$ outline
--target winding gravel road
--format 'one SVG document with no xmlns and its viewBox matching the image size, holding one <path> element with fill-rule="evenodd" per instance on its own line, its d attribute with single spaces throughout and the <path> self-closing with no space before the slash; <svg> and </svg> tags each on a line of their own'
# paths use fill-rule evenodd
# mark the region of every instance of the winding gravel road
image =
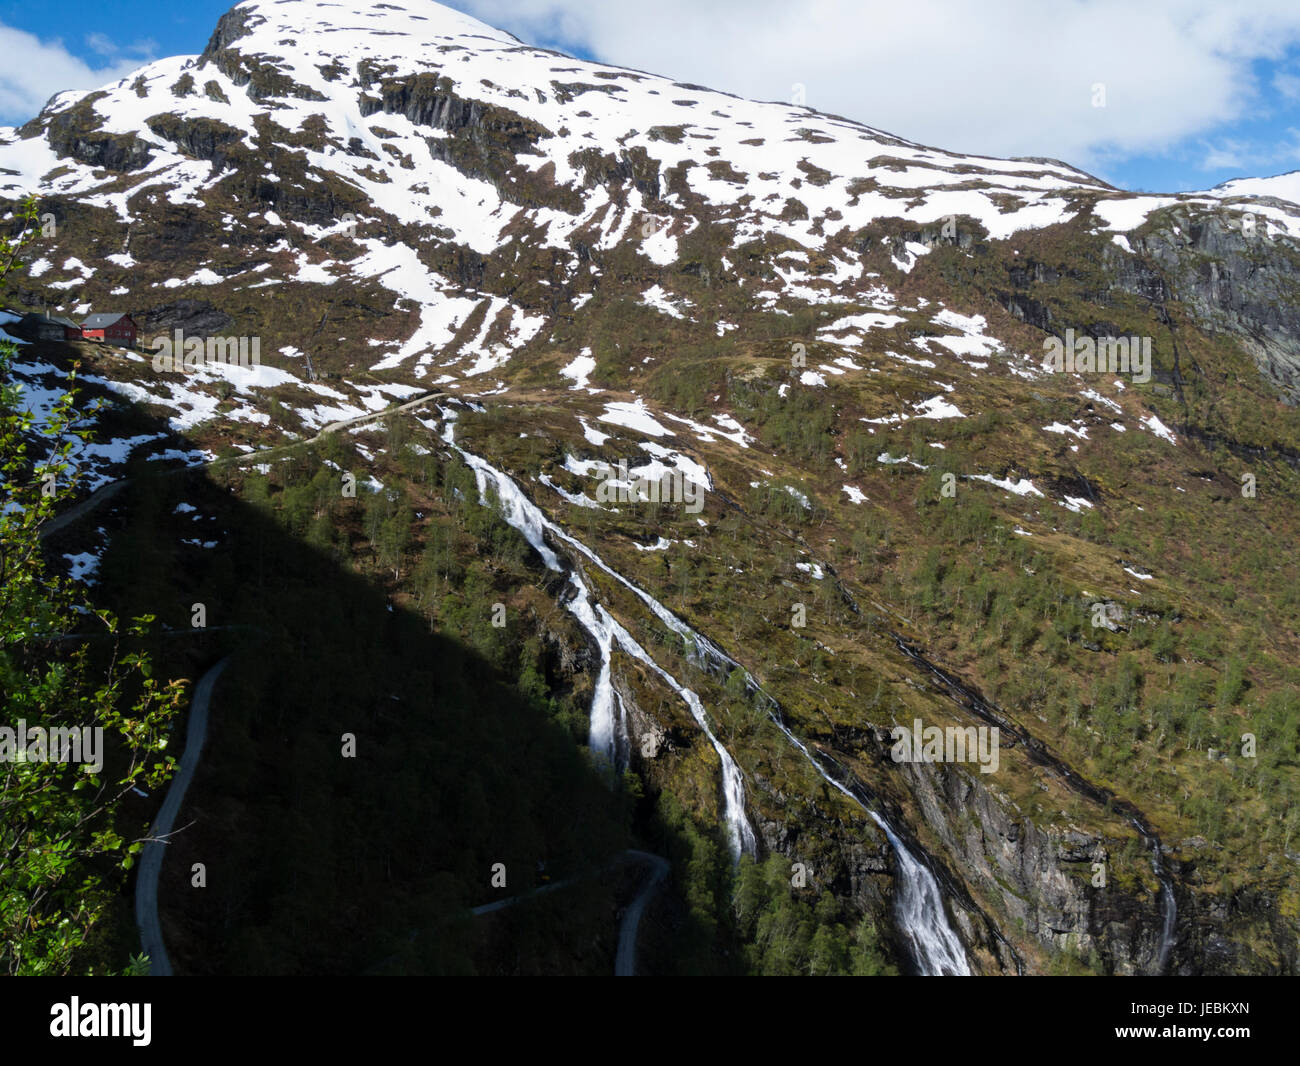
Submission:
<svg viewBox="0 0 1300 1066">
<path fill-rule="evenodd" d="M 43 540 L 95 509 L 118 493 L 128 482 L 124 479 L 104 484 L 87 497 L 47 521 L 38 531 L 38 538 Z"/>
<path fill-rule="evenodd" d="M 667 875 L 671 865 L 662 857 L 638 850 L 629 850 L 627 854 L 650 865 L 650 871 L 644 886 L 627 910 L 621 924 L 615 964 L 615 976 L 635 976 L 637 933 L 640 920 L 649 901 Z"/>
<path fill-rule="evenodd" d="M 136 919 L 140 932 L 142 949 L 151 961 L 150 976 L 172 976 L 173 972 L 163 939 L 157 908 L 157 886 L 166 847 L 166 836 L 170 834 L 199 760 L 206 736 L 211 696 L 216 682 L 229 663 L 232 656 L 226 656 L 204 674 L 194 691 L 186 735 L 186 743 L 177 772 L 170 784 L 161 809 L 150 832 L 150 839 L 142 849 L 136 885 Z"/>
</svg>

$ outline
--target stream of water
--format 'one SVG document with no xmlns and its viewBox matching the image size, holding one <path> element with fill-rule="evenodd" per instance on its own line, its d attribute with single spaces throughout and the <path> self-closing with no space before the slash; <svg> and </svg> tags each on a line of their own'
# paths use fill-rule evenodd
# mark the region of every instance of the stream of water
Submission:
<svg viewBox="0 0 1300 1066">
<path fill-rule="evenodd" d="M 744 783 L 738 765 L 714 734 L 700 698 L 652 659 L 642 646 L 592 598 L 590 589 L 575 570 L 568 573 L 574 592 L 566 606 L 600 648 L 601 664 L 590 711 L 590 747 L 616 768 L 626 757 L 626 715 L 611 679 L 611 654 L 615 644 L 656 673 L 681 697 L 720 758 L 722 774 L 724 821 L 732 855 L 757 854 L 756 838 L 744 811 Z M 964 950 L 946 915 L 939 886 L 931 871 L 913 855 L 886 820 L 827 772 L 809 750 L 782 722 L 774 700 L 764 694 L 770 718 L 822 777 L 864 811 L 881 828 L 895 853 L 898 886 L 896 909 L 898 923 L 920 973 L 927 975 L 970 975 Z M 454 443 L 454 412 L 445 410 L 444 442 L 453 447 L 475 473 L 481 498 L 488 503 L 486 490 L 490 482 L 504 519 L 524 536 L 550 570 L 563 571 L 558 558 L 545 541 L 545 533 L 573 549 L 636 595 L 668 629 L 683 639 L 688 653 L 713 670 L 743 669 L 733 659 L 662 605 L 659 601 L 609 566 L 593 551 L 549 520 L 508 475 Z M 756 681 L 745 671 L 746 683 L 752 692 L 762 693 Z"/>
</svg>

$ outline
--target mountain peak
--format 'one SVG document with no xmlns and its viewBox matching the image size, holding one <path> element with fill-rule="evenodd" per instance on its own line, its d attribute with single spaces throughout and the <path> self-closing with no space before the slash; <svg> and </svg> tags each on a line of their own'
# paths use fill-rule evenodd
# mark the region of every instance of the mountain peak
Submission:
<svg viewBox="0 0 1300 1066">
<path fill-rule="evenodd" d="M 308 0 L 247 0 L 223 14 L 200 59 L 200 66 L 211 63 L 239 82 L 237 72 L 260 68 L 303 87 L 323 77 L 321 70 L 355 70 L 362 62 L 388 62 L 407 70 L 435 65 L 430 58 L 446 49 L 487 44 L 522 45 L 515 37 L 433 0 L 404 0 L 399 4 L 385 2 L 334 4 L 313 3 Z"/>
<path fill-rule="evenodd" d="M 340 51 L 356 46 L 359 38 L 380 36 L 406 40 L 414 44 L 428 44 L 455 37 L 476 37 L 517 44 L 518 39 L 462 12 L 431 0 L 402 0 L 398 3 L 381 2 L 317 3 L 310 0 L 247 0 L 231 8 L 221 18 L 204 55 L 242 41 L 242 51 L 267 46 L 281 50 L 287 45 L 312 48 L 333 40 Z"/>
</svg>

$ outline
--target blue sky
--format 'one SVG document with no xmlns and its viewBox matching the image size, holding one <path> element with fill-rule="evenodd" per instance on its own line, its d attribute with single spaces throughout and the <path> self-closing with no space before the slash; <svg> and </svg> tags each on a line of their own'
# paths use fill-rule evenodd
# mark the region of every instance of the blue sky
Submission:
<svg viewBox="0 0 1300 1066">
<path fill-rule="evenodd" d="M 652 5 L 593 0 L 453 0 L 452 5 L 543 46 L 763 99 L 794 100 L 935 146 L 979 154 L 1050 156 L 1063 159 L 1124 188 L 1157 191 L 1200 190 L 1237 176 L 1262 176 L 1300 169 L 1300 3 L 1295 0 L 1050 0 L 908 0 L 802 0 L 658 0 Z M 45 0 L 44 6 L 0 0 L 0 47 L 10 59 L 0 77 L 0 123 L 22 123 L 60 88 L 90 88 L 111 81 L 151 58 L 200 52 L 230 0 Z"/>
</svg>

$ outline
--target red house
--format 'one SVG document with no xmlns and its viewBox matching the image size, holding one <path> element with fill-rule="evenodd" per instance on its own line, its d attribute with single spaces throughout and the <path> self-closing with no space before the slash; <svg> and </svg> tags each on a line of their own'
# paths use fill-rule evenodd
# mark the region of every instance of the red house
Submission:
<svg viewBox="0 0 1300 1066">
<path fill-rule="evenodd" d="M 81 325 L 81 334 L 84 339 L 112 343 L 129 347 L 135 347 L 138 328 L 129 315 L 118 313 L 98 313 L 88 317 Z"/>
</svg>

